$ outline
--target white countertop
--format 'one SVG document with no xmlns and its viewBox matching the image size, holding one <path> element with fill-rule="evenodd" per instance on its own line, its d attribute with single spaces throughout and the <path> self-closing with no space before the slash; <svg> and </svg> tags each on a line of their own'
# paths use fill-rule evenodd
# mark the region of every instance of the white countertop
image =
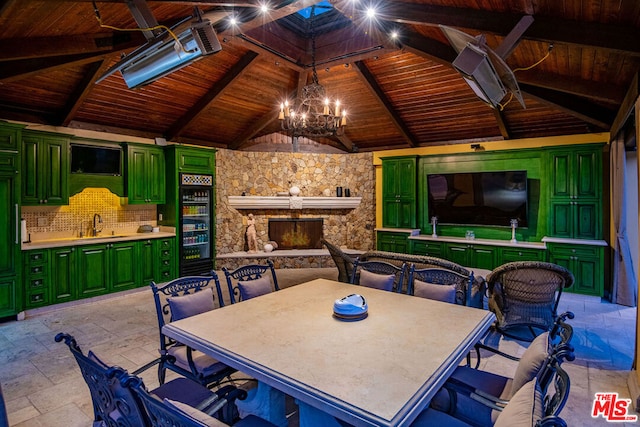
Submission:
<svg viewBox="0 0 640 427">
<path fill-rule="evenodd" d="M 439 242 L 456 243 L 461 243 L 497 246 L 533 249 L 538 249 L 542 250 L 546 249 L 546 244 L 544 242 L 512 242 L 508 240 L 486 239 L 467 239 L 463 237 L 458 237 L 440 236 L 434 237 L 431 235 L 411 235 L 408 239 Z"/>
<path fill-rule="evenodd" d="M 28 250 L 75 246 L 95 244 L 124 242 L 131 241 L 172 237 L 176 237 L 175 228 L 171 227 L 161 227 L 159 232 L 138 233 L 125 230 L 120 233 L 114 231 L 103 233 L 95 237 L 90 237 L 66 236 L 62 233 L 42 233 L 42 235 L 31 235 L 32 240 L 29 244 L 24 242 L 20 245 L 22 250 Z"/>
</svg>

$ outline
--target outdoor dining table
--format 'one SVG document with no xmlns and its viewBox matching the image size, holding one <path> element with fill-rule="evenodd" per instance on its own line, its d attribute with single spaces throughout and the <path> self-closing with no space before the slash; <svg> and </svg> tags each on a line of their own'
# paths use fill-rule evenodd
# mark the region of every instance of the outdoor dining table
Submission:
<svg viewBox="0 0 640 427">
<path fill-rule="evenodd" d="M 167 324 L 162 330 L 166 335 L 207 354 L 293 397 L 302 403 L 353 425 L 372 426 L 407 426 L 424 409 L 455 368 L 486 332 L 495 319 L 494 314 L 488 311 L 322 279 L 316 279 L 302 284 Z M 353 293 L 362 294 L 368 305 L 368 317 L 358 321 L 343 321 L 333 316 L 334 301 Z"/>
</svg>

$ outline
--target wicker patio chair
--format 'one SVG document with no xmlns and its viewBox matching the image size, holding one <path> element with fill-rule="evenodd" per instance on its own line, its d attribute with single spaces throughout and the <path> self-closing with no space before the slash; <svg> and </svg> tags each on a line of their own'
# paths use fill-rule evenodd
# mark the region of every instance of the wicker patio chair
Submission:
<svg viewBox="0 0 640 427">
<path fill-rule="evenodd" d="M 351 279 L 350 283 L 388 291 L 398 292 L 402 292 L 406 267 L 405 262 L 400 266 L 381 261 L 365 261 L 355 260 Z"/>
<path fill-rule="evenodd" d="M 522 340 L 529 341 L 542 331 L 547 331 L 551 329 L 557 317 L 557 308 L 563 290 L 573 285 L 575 276 L 565 268 L 552 263 L 533 261 L 519 261 L 502 265 L 493 270 L 487 277 L 487 281 L 489 292 L 489 309 L 496 314 L 496 329 L 504 335 Z M 518 329 L 527 329 L 531 336 L 526 337 L 519 333 L 513 331 Z"/>
<path fill-rule="evenodd" d="M 321 239 L 321 243 L 327 248 L 335 264 L 338 269 L 338 281 L 345 283 L 351 283 L 351 277 L 353 269 L 353 265 L 356 259 L 353 257 L 343 252 L 341 249 L 325 240 L 326 239 Z"/>
<path fill-rule="evenodd" d="M 415 264 L 411 264 L 409 269 L 408 294 L 451 303 L 470 306 L 471 304 L 471 286 L 474 282 L 474 277 L 473 272 L 466 274 L 462 274 L 456 271 L 442 268 L 416 268 Z"/>
</svg>

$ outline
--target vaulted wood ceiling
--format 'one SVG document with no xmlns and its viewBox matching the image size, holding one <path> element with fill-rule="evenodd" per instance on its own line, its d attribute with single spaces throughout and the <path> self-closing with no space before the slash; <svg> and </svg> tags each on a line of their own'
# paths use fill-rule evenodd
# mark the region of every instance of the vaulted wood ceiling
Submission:
<svg viewBox="0 0 640 427">
<path fill-rule="evenodd" d="M 515 0 L 500 2 L 485 0 L 380 0 L 375 20 L 366 18 L 367 1 L 335 0 L 332 10 L 315 18 L 317 77 L 328 93 L 339 97 L 349 114 L 344 136 L 317 140 L 344 151 L 368 151 L 498 139 L 510 139 L 609 131 L 629 87 L 640 68 L 640 2 L 636 0 Z M 169 26 L 192 14 L 195 6 L 205 13 L 220 11 L 235 15 L 241 24 L 231 28 L 224 19 L 216 25 L 222 50 L 141 88 L 129 90 L 118 72 L 96 84 L 96 80 L 123 56 L 147 41 L 141 32 L 126 32 L 100 27 L 91 0 L 0 0 L 0 119 L 102 131 L 239 150 L 290 141 L 277 119 L 280 101 L 291 99 L 310 76 L 311 46 L 309 23 L 296 12 L 318 2 L 311 0 L 270 1 L 268 14 L 260 14 L 258 0 L 167 0 L 146 2 L 157 22 Z M 526 104 L 525 110 L 518 102 L 507 102 L 503 109 L 492 109 L 479 99 L 450 64 L 457 55 L 437 24 L 452 26 L 473 36 L 484 34 L 490 47 L 497 48 L 525 14 L 534 19 L 505 60 L 514 71 Z M 103 24 L 125 29 L 138 27 L 126 0 L 95 1 Z M 389 38 L 390 31 L 398 31 L 398 39 Z M 546 59 L 527 70 L 550 52 Z"/>
</svg>

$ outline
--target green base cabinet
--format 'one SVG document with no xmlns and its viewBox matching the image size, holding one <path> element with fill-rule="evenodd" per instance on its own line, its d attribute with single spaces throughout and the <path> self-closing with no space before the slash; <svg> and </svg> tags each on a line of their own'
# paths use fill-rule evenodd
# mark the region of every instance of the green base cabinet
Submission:
<svg viewBox="0 0 640 427">
<path fill-rule="evenodd" d="M 20 286 L 22 273 L 19 228 L 20 213 L 19 209 L 20 177 L 18 165 L 19 159 L 16 153 L 0 152 L 0 318 L 12 316 L 22 311 L 22 287 Z M 0 134 L 0 143 L 12 147 L 18 132 L 10 132 L 6 129 L 5 135 Z"/>
<path fill-rule="evenodd" d="M 176 256 L 175 241 L 174 237 L 169 239 L 160 239 L 154 240 L 154 280 L 159 283 L 166 282 L 177 277 L 177 266 L 175 262 Z"/>
<path fill-rule="evenodd" d="M 443 243 L 439 242 L 428 241 L 420 240 L 410 240 L 411 254 L 420 255 L 433 256 L 431 257 L 444 258 L 444 250 Z"/>
<path fill-rule="evenodd" d="M 401 253 L 409 253 L 409 248 L 408 233 L 394 232 L 382 232 L 378 231 L 377 234 L 377 249 L 383 251 Z"/>
<path fill-rule="evenodd" d="M 49 249 L 50 269 L 47 277 L 49 294 L 49 304 L 53 304 L 71 301 L 77 299 L 76 258 L 76 248 L 72 247 L 66 247 L 62 248 Z"/>
<path fill-rule="evenodd" d="M 574 285 L 565 291 L 588 295 L 602 296 L 604 287 L 604 247 L 600 246 L 574 245 L 558 244 L 548 244 L 550 262 L 564 267 L 573 273 L 575 280 Z"/>
<path fill-rule="evenodd" d="M 143 242 L 122 242 L 109 245 L 109 259 L 110 263 L 109 268 L 109 292 L 115 292 L 135 288 L 137 284 L 142 282 L 139 274 L 145 267 L 138 267 L 138 260 L 143 260 L 139 256 L 139 249 Z"/>
<path fill-rule="evenodd" d="M 496 264 L 497 251 L 495 247 L 472 244 L 464 244 L 448 243 L 445 252 L 445 258 L 450 261 L 457 263 L 465 267 L 469 267 L 487 269 L 493 269 Z"/>
<path fill-rule="evenodd" d="M 78 258 L 78 269 L 79 297 L 84 298 L 102 295 L 108 293 L 109 287 L 109 248 L 107 244 L 102 244 L 98 245 L 77 246 Z"/>
<path fill-rule="evenodd" d="M 523 248 L 502 248 L 500 256 L 500 260 L 499 265 L 504 264 L 509 262 L 526 261 L 539 261 L 541 262 L 545 261 L 546 255 L 546 251 L 542 250 Z"/>
</svg>

